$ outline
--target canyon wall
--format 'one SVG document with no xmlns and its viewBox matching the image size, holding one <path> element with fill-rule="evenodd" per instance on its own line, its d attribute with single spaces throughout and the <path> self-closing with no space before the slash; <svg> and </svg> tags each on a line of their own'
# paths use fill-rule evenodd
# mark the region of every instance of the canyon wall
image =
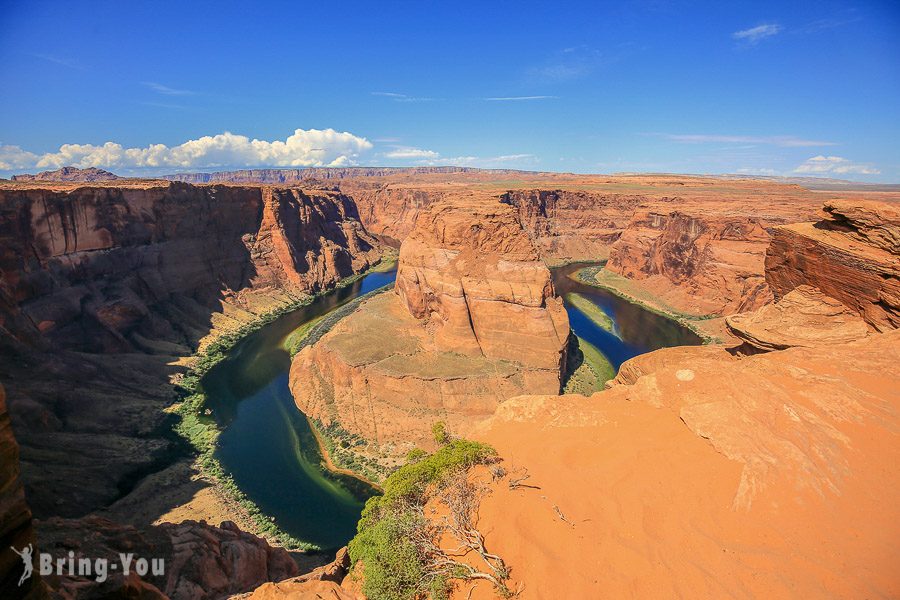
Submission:
<svg viewBox="0 0 900 600">
<path fill-rule="evenodd" d="M 251 186 L 194 186 L 178 183 L 126 180 L 103 185 L 38 186 L 8 185 L 0 190 L 0 379 L 6 384 L 14 427 L 22 449 L 22 473 L 31 506 L 37 515 L 78 516 L 106 506 L 132 489 L 141 478 L 168 465 L 178 447 L 171 437 L 169 417 L 161 410 L 175 398 L 169 379 L 182 369 L 177 362 L 215 331 L 231 331 L 267 312 L 295 302 L 377 262 L 381 253 L 359 222 L 353 200 L 336 192 Z"/>
<path fill-rule="evenodd" d="M 534 189 L 509 191 L 499 197 L 502 202 L 510 204 L 518 209 L 520 221 L 542 255 L 549 262 L 596 261 L 608 258 L 610 245 L 617 240 L 628 224 L 635 209 L 648 199 L 641 195 L 610 194 L 594 193 L 583 191 Z"/>
<path fill-rule="evenodd" d="M 612 246 L 607 267 L 610 271 L 640 282 L 653 293 L 680 310 L 697 314 L 729 314 L 757 308 L 771 301 L 772 294 L 765 281 L 764 272 L 765 255 L 770 239 L 770 231 L 774 226 L 807 218 L 816 212 L 813 207 L 805 203 L 789 202 L 762 205 L 729 199 L 712 202 L 691 201 L 676 198 L 664 202 L 654 201 L 638 207 L 616 242 Z"/>
<path fill-rule="evenodd" d="M 23 552 L 30 544 L 33 548 L 36 543 L 30 508 L 26 503 L 24 487 L 21 482 L 19 468 L 19 446 L 13 434 L 11 421 L 8 413 L 4 388 L 0 384 L 0 597 L 6 598 L 21 597 L 41 597 L 40 577 L 33 577 L 21 586 L 19 580 L 23 573 L 23 563 L 19 556 L 12 549 Z"/>
<path fill-rule="evenodd" d="M 858 312 L 872 328 L 878 331 L 886 331 L 900 327 L 900 209 L 897 204 L 859 200 L 837 200 L 826 202 L 824 207 L 828 217 L 815 223 L 798 223 L 776 228 L 766 258 L 766 280 L 778 298 L 782 297 L 801 285 L 813 286 Z"/>
</svg>

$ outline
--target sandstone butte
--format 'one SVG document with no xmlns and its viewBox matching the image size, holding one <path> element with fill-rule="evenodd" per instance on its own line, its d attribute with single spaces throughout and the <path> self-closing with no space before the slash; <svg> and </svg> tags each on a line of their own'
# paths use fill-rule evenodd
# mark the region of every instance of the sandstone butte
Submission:
<svg viewBox="0 0 900 600">
<path fill-rule="evenodd" d="M 511 207 L 492 198 L 462 197 L 436 203 L 418 218 L 416 226 L 401 244 L 395 290 L 367 301 L 315 344 L 307 347 L 295 356 L 290 373 L 291 387 L 299 410 L 327 426 L 335 425 L 374 444 L 365 454 L 380 454 L 386 467 L 394 463 L 414 447 L 433 448 L 431 425 L 442 420 L 456 431 L 494 412 L 502 401 L 527 392 L 559 393 L 569 329 L 568 318 L 561 299 L 555 295 L 550 274 Z"/>
<path fill-rule="evenodd" d="M 625 362 L 612 388 L 588 398 L 545 393 L 508 399 L 495 411 L 461 416 L 471 435 L 496 445 L 508 470 L 527 474 L 540 489 L 510 489 L 507 476 L 483 501 L 480 519 L 488 546 L 504 556 L 525 598 L 617 596 L 896 596 L 897 478 L 897 193 L 812 188 L 766 181 L 678 176 L 589 176 L 445 168 L 266 171 L 205 175 L 191 184 L 127 179 L 86 183 L 47 180 L 0 182 L 0 377 L 7 391 L 12 430 L 0 409 L 0 528 L 5 542 L 35 539 L 28 508 L 37 515 L 37 543 L 130 544 L 136 548 L 183 547 L 178 567 L 164 582 L 116 580 L 105 592 L 122 594 L 248 593 L 264 580 L 285 580 L 259 587 L 255 597 L 359 597 L 358 584 L 343 580 L 339 563 L 301 578 L 263 541 L 228 524 L 214 528 L 196 520 L 243 521 L 201 480 L 192 480 L 190 460 L 172 458 L 163 407 L 174 397 L 169 378 L 182 370 L 183 357 L 221 333 L 320 290 L 378 261 L 382 244 L 404 241 L 441 205 L 462 197 L 494 199 L 514 212 L 537 257 L 547 263 L 610 257 L 602 282 L 667 312 L 714 316 L 754 311 L 730 322 L 739 338 L 723 347 L 671 348 Z M 464 328 L 455 328 L 465 268 L 433 287 L 410 277 L 406 299 L 389 292 L 368 301 L 389 304 L 382 316 L 437 353 L 436 340 L 473 350 Z M 431 260 L 454 253 L 452 238 L 435 245 L 423 233 L 421 257 Z M 0 562 L 3 590 L 15 582 L 17 561 Z M 793 336 L 802 317 L 828 335 Z M 479 271 L 475 290 L 497 293 L 496 281 Z M 753 355 L 735 347 L 753 339 L 759 349 L 791 347 Z M 506 331 L 491 331 L 497 352 L 510 347 Z M 848 337 L 833 337 L 826 323 L 836 315 Z M 726 337 L 723 318 L 701 322 Z M 516 362 L 454 353 L 463 361 Z M 408 308 L 425 305 L 431 313 L 419 319 Z M 866 336 L 849 342 L 860 330 L 856 314 L 867 324 Z M 360 309 L 332 331 L 368 314 Z M 479 585 L 471 597 L 489 596 L 488 586 Z"/>
</svg>

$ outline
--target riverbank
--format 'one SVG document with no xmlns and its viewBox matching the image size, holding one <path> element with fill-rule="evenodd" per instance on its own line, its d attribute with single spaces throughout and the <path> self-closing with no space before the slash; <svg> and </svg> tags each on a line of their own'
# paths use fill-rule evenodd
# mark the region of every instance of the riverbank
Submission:
<svg viewBox="0 0 900 600">
<path fill-rule="evenodd" d="M 715 344 L 724 342 L 724 328 L 722 324 L 723 318 L 718 315 L 694 315 L 678 311 L 640 288 L 631 280 L 606 270 L 604 265 L 597 265 L 582 268 L 570 275 L 573 280 L 583 284 L 605 290 L 629 302 L 637 305 L 644 309 L 672 320 L 692 331 L 702 339 L 704 344 Z"/>
<path fill-rule="evenodd" d="M 202 491 L 205 500 L 225 499 L 225 503 L 231 510 L 223 511 L 221 505 L 215 505 L 216 517 L 226 511 L 236 513 L 229 519 L 243 524 L 252 523 L 251 532 L 267 539 L 270 543 L 288 548 L 309 551 L 320 550 L 317 546 L 287 534 L 246 495 L 214 456 L 218 438 L 221 432 L 206 405 L 207 399 L 200 382 L 208 372 L 225 359 L 233 348 L 245 338 L 281 316 L 309 305 L 322 296 L 351 285 L 371 273 L 389 271 L 396 264 L 396 253 L 386 252 L 384 258 L 374 267 L 344 279 L 331 289 L 301 298 L 260 315 L 237 328 L 216 335 L 189 362 L 189 370 L 175 384 L 181 400 L 168 409 L 181 418 L 173 430 L 188 442 L 197 454 L 194 463 L 195 477 L 210 486 Z M 176 507 L 168 513 L 189 518 L 181 507 Z M 335 464 L 325 457 L 322 463 L 327 467 Z M 206 514 L 190 516 L 196 519 L 207 518 Z M 211 504 L 207 501 L 197 503 L 202 507 Z M 305 334 L 312 334 L 315 328 L 311 326 Z"/>
</svg>

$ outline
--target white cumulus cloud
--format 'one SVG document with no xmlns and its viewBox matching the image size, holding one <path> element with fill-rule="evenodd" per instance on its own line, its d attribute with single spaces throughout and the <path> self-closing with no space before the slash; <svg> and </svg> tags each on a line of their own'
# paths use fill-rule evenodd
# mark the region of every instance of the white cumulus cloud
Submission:
<svg viewBox="0 0 900 600">
<path fill-rule="evenodd" d="M 63 144 L 58 151 L 38 155 L 10 145 L 0 145 L 0 170 L 27 168 L 57 169 L 64 166 L 116 168 L 201 168 L 271 166 L 276 167 L 341 166 L 355 163 L 361 154 L 371 149 L 374 145 L 363 137 L 330 129 L 298 129 L 284 140 L 266 141 L 226 132 L 212 136 L 205 136 L 171 147 L 164 144 L 152 144 L 146 147 L 125 148 L 121 144 L 111 141 L 101 145 L 85 144 Z"/>
<path fill-rule="evenodd" d="M 871 165 L 855 163 L 845 158 L 837 156 L 828 156 L 818 155 L 808 159 L 794 170 L 794 173 L 819 175 L 817 174 L 851 174 L 874 175 L 880 174 L 881 171 Z"/>
<path fill-rule="evenodd" d="M 781 32 L 783 27 L 776 23 L 760 24 L 754 27 L 732 33 L 732 37 L 736 40 L 754 44 L 765 38 L 773 36 Z"/>
</svg>

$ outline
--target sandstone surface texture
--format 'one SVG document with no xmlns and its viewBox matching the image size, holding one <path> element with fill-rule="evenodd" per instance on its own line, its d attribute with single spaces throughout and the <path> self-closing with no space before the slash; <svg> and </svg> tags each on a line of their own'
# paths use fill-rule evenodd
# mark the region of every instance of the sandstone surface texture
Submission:
<svg viewBox="0 0 900 600">
<path fill-rule="evenodd" d="M 897 203 L 860 200 L 833 200 L 825 203 L 826 218 L 814 223 L 798 223 L 776 228 L 766 258 L 766 280 L 778 298 L 801 285 L 813 286 L 859 313 L 874 331 L 887 331 L 900 327 L 900 222 L 900 210 Z"/>
<path fill-rule="evenodd" d="M 195 521 L 187 521 L 177 524 L 170 523 L 139 529 L 96 517 L 87 517 L 79 519 L 55 518 L 38 522 L 38 533 L 44 550 L 55 556 L 66 556 L 71 550 L 76 556 L 109 558 L 110 564 L 118 564 L 120 553 L 133 553 L 134 558 L 166 558 L 164 573 L 160 575 L 151 572 L 139 578 L 134 571 L 127 577 L 123 575 L 121 566 L 115 571 L 110 569 L 108 581 L 98 583 L 94 578 L 53 574 L 45 579 L 57 598 L 189 598 L 199 600 L 221 598 L 252 591 L 266 582 L 283 580 L 298 575 L 300 569 L 285 549 L 271 547 L 262 539 L 238 529 L 233 523 L 223 522 L 219 528 Z"/>
<path fill-rule="evenodd" d="M 864 338 L 868 333 L 869 329 L 866 323 L 859 315 L 836 300 L 825 295 L 817 289 L 802 284 L 776 302 L 765 306 L 753 312 L 733 315 L 726 318 L 726 323 L 731 333 L 751 346 L 762 351 L 786 349 L 792 347 L 810 347 L 818 345 L 840 344 Z"/>
<path fill-rule="evenodd" d="M 526 483 L 539 489 L 499 482 L 482 501 L 479 524 L 487 547 L 513 567 L 513 586 L 522 585 L 522 598 L 663 597 L 895 597 L 900 591 L 894 560 L 900 550 L 900 476 L 894 466 L 900 458 L 900 332 L 894 331 L 843 344 L 770 352 L 736 359 L 720 347 L 667 348 L 633 359 L 644 364 L 628 369 L 631 381 L 591 396 L 529 396 L 506 401 L 475 436 L 497 448 L 512 479 L 528 475 Z M 559 577 L 559 568 L 575 555 L 580 566 Z M 485 586 L 477 586 L 471 598 L 493 597 Z M 453 597 L 467 599 L 470 589 L 464 585 Z"/>
</svg>

